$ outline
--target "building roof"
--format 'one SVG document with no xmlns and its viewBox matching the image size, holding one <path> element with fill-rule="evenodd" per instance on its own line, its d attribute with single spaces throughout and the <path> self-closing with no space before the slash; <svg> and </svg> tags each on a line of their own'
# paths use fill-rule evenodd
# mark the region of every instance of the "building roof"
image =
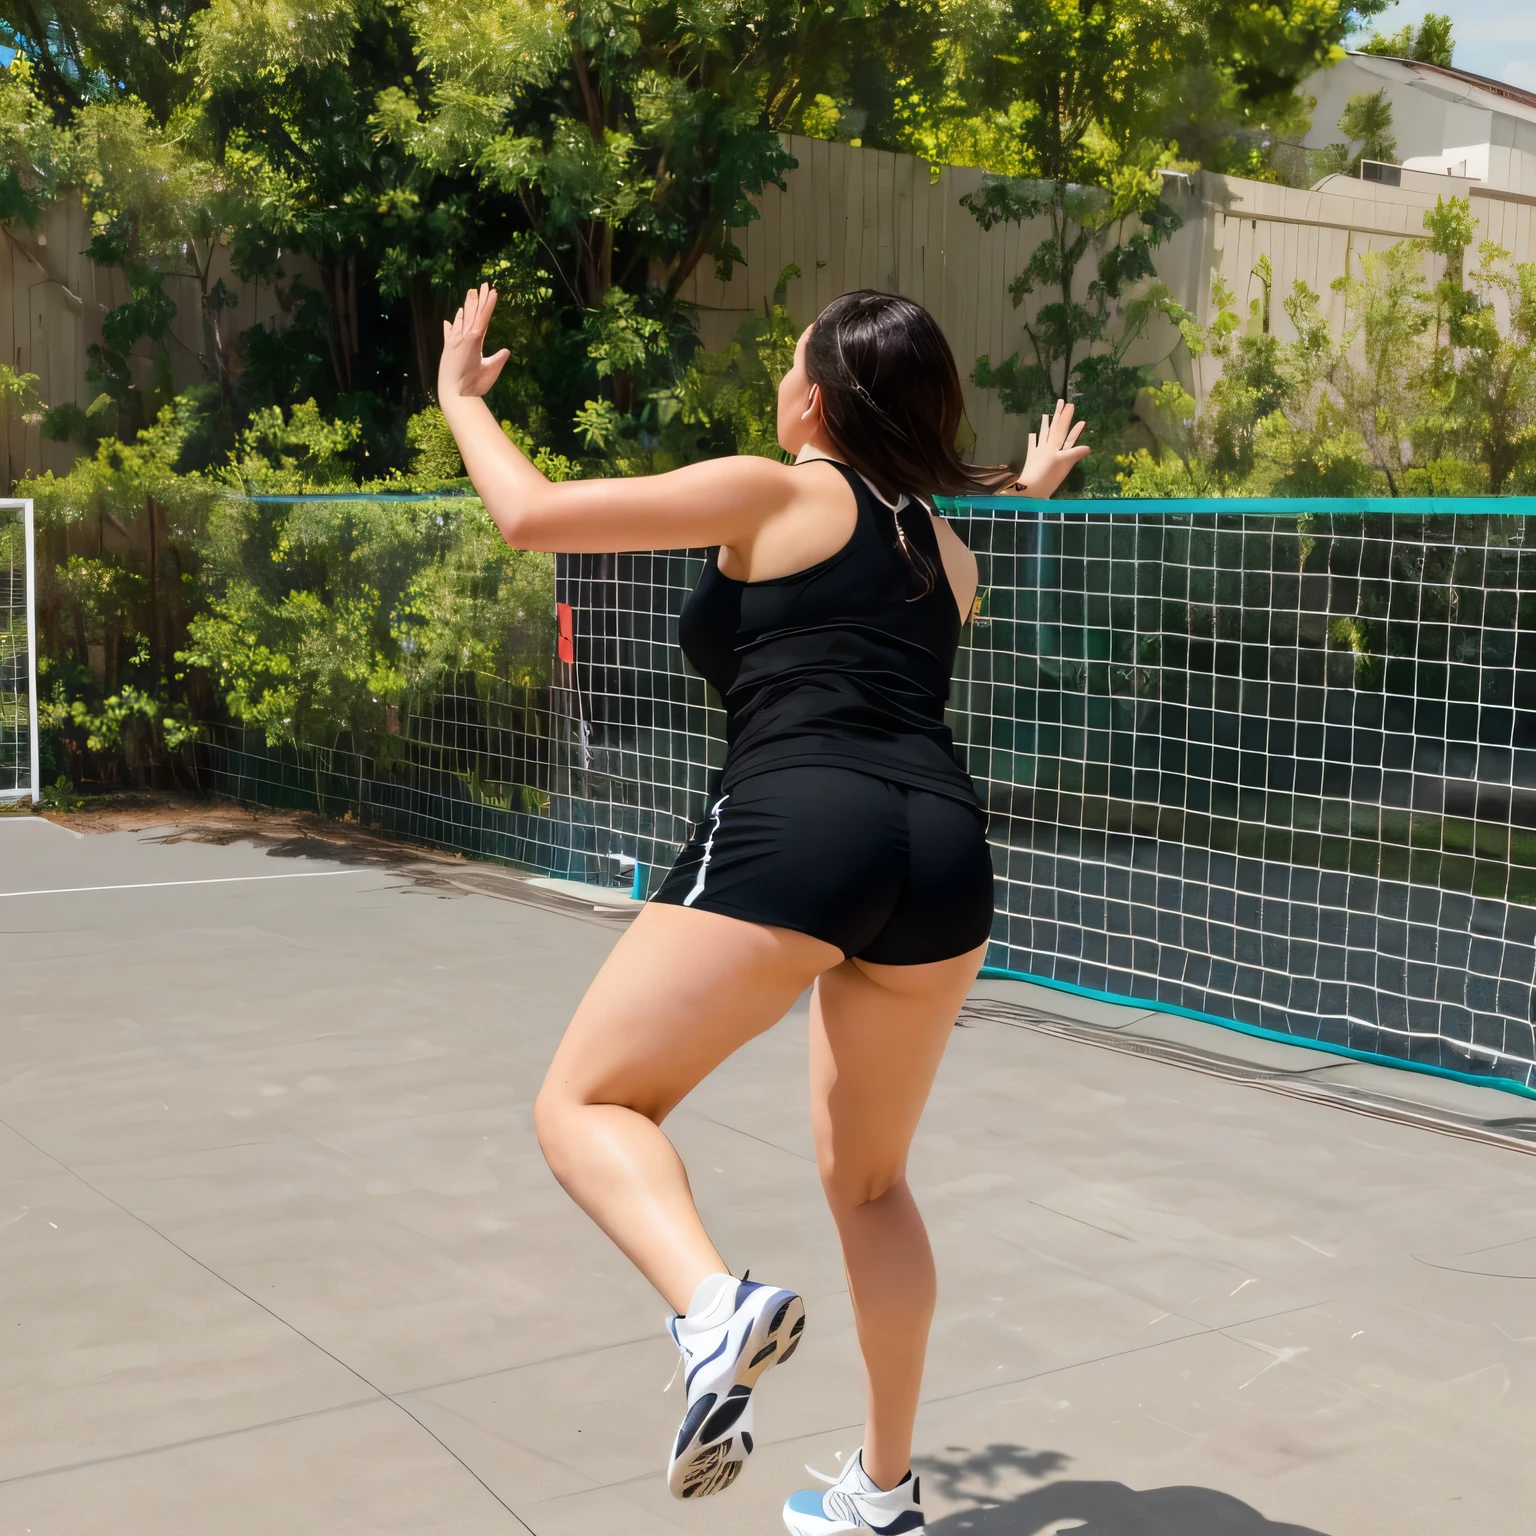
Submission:
<svg viewBox="0 0 1536 1536">
<path fill-rule="evenodd" d="M 1437 77 L 1462 84 L 1530 109 L 1536 109 L 1536 92 L 1504 82 L 1450 67 L 1387 55 L 1366 54 L 1351 50 L 1351 57 L 1387 61 L 1401 65 L 1410 71 L 1426 77 Z"/>
</svg>

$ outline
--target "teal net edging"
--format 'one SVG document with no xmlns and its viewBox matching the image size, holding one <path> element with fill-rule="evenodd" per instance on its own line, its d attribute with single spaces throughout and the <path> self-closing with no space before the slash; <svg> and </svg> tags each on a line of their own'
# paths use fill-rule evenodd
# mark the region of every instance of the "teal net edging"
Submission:
<svg viewBox="0 0 1536 1536">
<path fill-rule="evenodd" d="M 999 893 L 989 967 L 1044 982 L 1427 1071 L 1536 1092 L 1536 542 L 1525 548 L 1536 500 L 1033 502 L 982 498 L 947 506 L 981 562 L 982 609 L 962 648 L 951 705 L 956 741 L 987 803 Z M 702 809 L 723 752 L 721 711 L 677 653 L 677 615 L 704 558 L 697 552 L 559 557 L 555 597 L 573 607 L 576 662 L 559 664 L 530 749 L 494 727 L 495 706 L 462 683 L 403 733 L 402 757 L 389 771 L 338 754 L 318 794 L 302 782 L 320 757 L 211 743 L 208 763 L 228 792 L 343 811 L 356 801 L 364 820 L 404 835 L 577 878 L 627 885 L 616 856 L 638 859 L 654 888 Z"/>
</svg>

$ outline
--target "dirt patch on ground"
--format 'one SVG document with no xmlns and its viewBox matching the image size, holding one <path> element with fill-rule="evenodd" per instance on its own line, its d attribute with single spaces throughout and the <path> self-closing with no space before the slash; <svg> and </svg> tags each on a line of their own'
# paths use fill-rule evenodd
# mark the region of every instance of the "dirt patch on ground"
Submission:
<svg viewBox="0 0 1536 1536">
<path fill-rule="evenodd" d="M 423 860 L 461 867 L 470 861 L 453 852 L 416 846 L 390 839 L 356 824 L 303 812 L 278 811 L 168 792 L 130 791 L 87 798 L 77 809 L 45 811 L 47 819 L 83 835 L 120 832 L 160 832 L 165 842 L 191 841 L 225 845 L 243 841 L 298 854 L 324 851 L 329 857 L 361 857 L 388 864 L 411 863 Z M 24 809 L 11 814 L 29 814 Z"/>
</svg>

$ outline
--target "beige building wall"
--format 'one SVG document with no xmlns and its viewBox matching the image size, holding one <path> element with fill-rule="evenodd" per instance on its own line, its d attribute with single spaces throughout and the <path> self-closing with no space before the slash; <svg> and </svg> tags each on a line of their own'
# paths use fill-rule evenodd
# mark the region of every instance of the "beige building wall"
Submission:
<svg viewBox="0 0 1536 1536">
<path fill-rule="evenodd" d="M 1410 169 L 1466 175 L 1492 189 L 1536 196 L 1536 92 L 1450 68 L 1414 61 L 1354 53 L 1305 80 L 1300 93 L 1314 97 L 1311 126 L 1303 142 L 1314 149 L 1345 139 L 1337 124 L 1351 96 L 1384 92 L 1392 108 L 1396 158 Z"/>
<path fill-rule="evenodd" d="M 797 325 L 807 324 L 832 297 L 859 286 L 896 290 L 926 305 L 942 323 L 960 365 L 980 461 L 1021 458 L 1030 424 L 1002 412 L 995 391 L 978 390 L 967 378 L 979 354 L 997 363 L 1028 346 L 1007 288 L 1048 228 L 1002 225 L 985 233 L 959 201 L 984 181 L 975 168 L 931 168 L 915 158 L 792 136 L 788 144 L 800 163 L 783 192 L 770 187 L 759 201 L 761 218 L 735 234 L 746 260 L 724 284 L 702 267 L 684 293 L 697 307 L 706 345 L 723 347 L 743 318 L 769 302 L 781 269 L 794 263 L 802 274 L 788 284 L 787 305 Z M 1492 190 L 1461 177 L 1404 171 L 1400 188 L 1333 176 L 1309 191 L 1207 173 L 1168 178 L 1168 197 L 1186 222 L 1156 258 L 1159 274 L 1181 304 L 1210 321 L 1212 273 L 1219 270 L 1236 292 L 1242 311 L 1260 293 L 1259 256 L 1268 255 L 1274 272 L 1273 329 L 1287 340 L 1293 333 L 1279 303 L 1299 278 L 1321 293 L 1336 322 L 1342 320 L 1342 300 L 1328 289 L 1357 253 L 1423 234 L 1423 216 L 1440 195 L 1470 196 L 1478 237 L 1496 239 L 1522 260 L 1536 260 L 1536 196 Z M 1196 368 L 1172 325 L 1159 319 L 1127 355 L 1127 362 L 1152 366 L 1161 378 L 1178 377 L 1199 396 L 1215 376 L 1208 361 Z"/>
</svg>

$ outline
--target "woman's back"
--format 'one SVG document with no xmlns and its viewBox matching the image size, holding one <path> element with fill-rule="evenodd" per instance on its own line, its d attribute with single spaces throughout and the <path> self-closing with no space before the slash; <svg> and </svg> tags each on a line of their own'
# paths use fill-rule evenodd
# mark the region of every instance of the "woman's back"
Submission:
<svg viewBox="0 0 1536 1536">
<path fill-rule="evenodd" d="M 679 636 L 687 659 L 719 691 L 726 706 L 729 749 L 722 783 L 726 787 L 753 774 L 781 767 L 815 765 L 853 768 L 904 785 L 975 801 L 974 787 L 956 758 L 944 716 L 962 617 L 927 509 L 906 497 L 895 511 L 880 500 L 857 472 L 837 463 L 853 494 L 857 514 L 849 539 L 830 556 L 790 575 L 748 582 L 726 577 L 712 559 L 682 613 Z"/>
</svg>

